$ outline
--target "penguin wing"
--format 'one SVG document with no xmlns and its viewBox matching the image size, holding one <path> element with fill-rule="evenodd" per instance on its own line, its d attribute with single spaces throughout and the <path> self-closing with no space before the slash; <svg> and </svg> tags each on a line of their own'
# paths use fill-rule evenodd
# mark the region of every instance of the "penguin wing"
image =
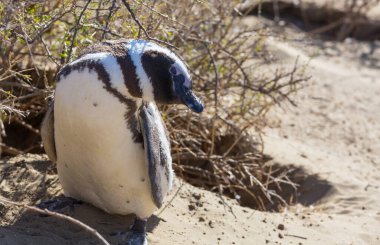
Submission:
<svg viewBox="0 0 380 245">
<path fill-rule="evenodd" d="M 48 156 L 51 161 L 56 162 L 57 158 L 56 153 L 55 141 L 54 132 L 54 104 L 53 104 L 51 105 L 50 105 L 46 113 L 41 126 L 41 136 L 43 143 L 44 149 Z"/>
<path fill-rule="evenodd" d="M 165 128 L 163 124 L 162 119 L 156 107 L 151 104 L 141 106 L 139 115 L 141 130 L 143 136 L 146 162 L 148 166 L 148 170 L 151 188 L 152 197 L 154 202 L 159 209 L 162 205 L 163 199 L 171 188 L 173 176 L 171 167 L 172 161 L 170 153 L 170 144 L 169 139 L 167 136 Z"/>
</svg>

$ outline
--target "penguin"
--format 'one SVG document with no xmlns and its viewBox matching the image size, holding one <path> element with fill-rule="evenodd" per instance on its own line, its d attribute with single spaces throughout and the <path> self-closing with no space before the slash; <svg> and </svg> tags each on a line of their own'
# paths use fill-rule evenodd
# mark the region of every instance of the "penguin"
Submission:
<svg viewBox="0 0 380 245">
<path fill-rule="evenodd" d="M 196 113 L 201 113 L 204 108 L 203 102 L 192 92 L 192 80 L 185 62 L 169 49 L 147 40 L 133 40 L 123 39 L 114 41 L 106 41 L 87 47 L 77 59 L 64 66 L 57 74 L 53 103 L 49 108 L 42 122 L 41 133 L 44 148 L 49 158 L 56 163 L 59 179 L 66 197 L 88 203 L 109 213 L 122 215 L 135 214 L 136 217 L 126 244 L 147 244 L 145 227 L 147 219 L 162 205 L 164 198 L 172 188 L 174 175 L 173 171 L 169 137 L 156 104 L 183 104 Z"/>
</svg>

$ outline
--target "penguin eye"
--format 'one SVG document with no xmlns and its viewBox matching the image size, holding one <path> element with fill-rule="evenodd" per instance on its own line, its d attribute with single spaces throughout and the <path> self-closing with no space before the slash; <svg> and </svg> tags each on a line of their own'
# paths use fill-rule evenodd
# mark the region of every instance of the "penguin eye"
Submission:
<svg viewBox="0 0 380 245">
<path fill-rule="evenodd" d="M 177 75 L 177 70 L 173 65 L 170 69 L 170 73 L 173 75 Z"/>
</svg>

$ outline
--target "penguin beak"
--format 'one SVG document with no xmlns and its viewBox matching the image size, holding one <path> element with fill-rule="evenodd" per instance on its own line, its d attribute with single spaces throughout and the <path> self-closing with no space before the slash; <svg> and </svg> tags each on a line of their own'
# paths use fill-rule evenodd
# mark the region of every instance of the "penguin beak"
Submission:
<svg viewBox="0 0 380 245">
<path fill-rule="evenodd" d="M 172 77 L 175 89 L 175 93 L 186 106 L 194 112 L 199 113 L 203 111 L 204 107 L 203 103 L 201 101 L 193 92 L 190 88 L 184 85 L 185 77 L 182 75 L 178 75 Z"/>
</svg>

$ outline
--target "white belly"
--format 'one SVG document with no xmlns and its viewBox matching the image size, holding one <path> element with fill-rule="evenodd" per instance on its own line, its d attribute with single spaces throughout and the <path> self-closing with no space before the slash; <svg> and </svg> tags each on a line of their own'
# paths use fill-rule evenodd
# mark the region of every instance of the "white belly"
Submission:
<svg viewBox="0 0 380 245">
<path fill-rule="evenodd" d="M 73 71 L 66 77 L 61 79 L 56 88 L 54 110 L 55 132 L 58 172 L 60 180 L 66 195 L 92 204 L 110 213 L 124 214 L 133 213 L 143 218 L 150 216 L 155 208 L 152 198 L 148 173 L 148 169 L 145 162 L 145 155 L 141 144 L 137 144 L 133 142 L 131 131 L 128 129 L 125 117 L 127 109 L 119 100 L 103 88 L 102 82 L 98 80 L 98 75 L 93 71 L 86 69 L 81 72 Z"/>
</svg>

